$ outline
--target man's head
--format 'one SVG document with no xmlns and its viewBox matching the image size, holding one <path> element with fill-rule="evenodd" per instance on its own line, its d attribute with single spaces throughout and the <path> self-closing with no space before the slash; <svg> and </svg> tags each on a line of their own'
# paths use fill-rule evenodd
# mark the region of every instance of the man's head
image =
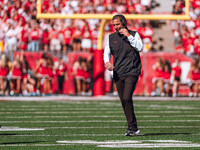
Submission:
<svg viewBox="0 0 200 150">
<path fill-rule="evenodd" d="M 114 28 L 117 32 L 122 28 L 127 28 L 127 23 L 126 19 L 123 15 L 119 14 L 118 14 L 114 16 L 113 15 L 112 21 Z"/>
</svg>

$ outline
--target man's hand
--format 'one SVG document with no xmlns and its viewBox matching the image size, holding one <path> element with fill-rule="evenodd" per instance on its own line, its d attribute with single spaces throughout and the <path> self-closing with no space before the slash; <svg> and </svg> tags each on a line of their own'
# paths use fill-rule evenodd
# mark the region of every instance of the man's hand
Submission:
<svg viewBox="0 0 200 150">
<path fill-rule="evenodd" d="M 119 31 L 120 34 L 122 34 L 127 37 L 131 35 L 130 34 L 126 28 L 121 28 Z"/>
<path fill-rule="evenodd" d="M 113 64 L 109 63 L 111 62 L 106 62 L 105 66 L 107 70 L 108 69 L 110 71 L 112 71 L 114 68 Z"/>
</svg>

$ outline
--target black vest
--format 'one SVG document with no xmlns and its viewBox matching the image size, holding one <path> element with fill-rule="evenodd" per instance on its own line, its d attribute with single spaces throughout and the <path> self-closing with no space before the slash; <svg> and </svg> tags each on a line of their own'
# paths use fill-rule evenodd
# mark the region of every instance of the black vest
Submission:
<svg viewBox="0 0 200 150">
<path fill-rule="evenodd" d="M 124 77 L 132 75 L 136 75 L 137 76 L 141 73 L 141 69 L 142 65 L 141 66 L 141 61 L 139 53 L 135 48 L 130 45 L 130 43 L 126 37 L 115 32 L 109 36 L 109 44 L 111 52 L 112 56 L 113 54 L 114 66 L 114 77 Z M 129 29 L 129 33 L 134 37 L 136 33 L 136 31 L 130 31 Z"/>
</svg>

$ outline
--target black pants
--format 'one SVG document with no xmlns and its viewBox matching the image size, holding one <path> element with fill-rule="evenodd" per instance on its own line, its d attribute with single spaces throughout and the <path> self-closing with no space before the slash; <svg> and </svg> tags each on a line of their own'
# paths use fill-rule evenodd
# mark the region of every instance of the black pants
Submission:
<svg viewBox="0 0 200 150">
<path fill-rule="evenodd" d="M 64 75 L 59 76 L 57 77 L 58 85 L 58 92 L 60 95 L 63 91 L 63 87 L 64 79 Z"/>
<path fill-rule="evenodd" d="M 128 126 L 128 128 L 132 128 L 134 130 L 138 130 L 137 127 L 137 123 L 134 111 L 133 103 L 132 98 L 133 93 L 135 89 L 136 85 L 138 81 L 138 76 L 128 76 L 126 77 L 118 78 L 114 78 L 118 92 L 121 102 L 124 112 L 125 115 L 127 120 Z"/>
</svg>

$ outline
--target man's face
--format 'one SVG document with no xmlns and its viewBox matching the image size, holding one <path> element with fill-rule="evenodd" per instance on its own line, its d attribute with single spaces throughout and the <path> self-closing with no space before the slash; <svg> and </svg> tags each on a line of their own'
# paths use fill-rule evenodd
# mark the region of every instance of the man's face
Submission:
<svg viewBox="0 0 200 150">
<path fill-rule="evenodd" d="M 117 32 L 119 33 L 119 30 L 123 28 L 124 28 L 124 27 L 121 22 L 119 18 L 113 20 L 112 21 L 114 28 L 116 31 Z"/>
</svg>

